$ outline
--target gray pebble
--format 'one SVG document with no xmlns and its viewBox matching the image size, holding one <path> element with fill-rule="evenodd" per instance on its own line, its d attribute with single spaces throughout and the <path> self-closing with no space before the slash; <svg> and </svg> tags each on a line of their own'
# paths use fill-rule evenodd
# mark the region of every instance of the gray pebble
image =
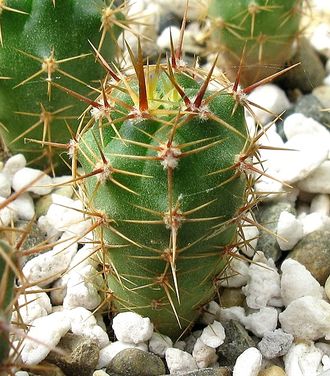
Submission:
<svg viewBox="0 0 330 376">
<path fill-rule="evenodd" d="M 219 357 L 218 363 L 223 366 L 232 366 L 235 364 L 237 357 L 247 349 L 256 345 L 255 341 L 254 341 L 243 326 L 239 322 L 234 320 L 231 320 L 223 324 L 225 331 L 226 336 L 223 344 L 218 348 L 217 353 Z"/>
<path fill-rule="evenodd" d="M 330 113 L 325 111 L 320 111 L 325 107 L 321 102 L 315 95 L 311 94 L 307 94 L 300 97 L 295 104 L 293 109 L 293 113 L 301 113 L 307 117 L 311 117 L 316 121 L 320 123 L 325 125 L 330 123 Z"/>
<path fill-rule="evenodd" d="M 330 86 L 326 85 L 322 85 L 315 88 L 312 93 L 321 103 L 322 104 L 322 108 L 329 108 L 330 106 Z"/>
<path fill-rule="evenodd" d="M 323 286 L 330 273 L 330 231 L 323 230 L 319 230 L 311 233 L 304 237 L 293 249 L 287 256 L 299 262 L 305 266 L 307 270 L 309 270 L 316 280 Z"/>
<path fill-rule="evenodd" d="M 109 374 L 113 373 L 117 374 L 121 376 L 157 376 L 165 374 L 165 367 L 163 362 L 161 358 L 151 353 L 146 352 L 136 348 L 130 348 L 122 351 L 117 354 L 111 361 L 107 370 Z"/>
<path fill-rule="evenodd" d="M 288 351 L 293 342 L 294 338 L 291 334 L 286 333 L 281 329 L 276 329 L 270 332 L 266 332 L 262 340 L 256 345 L 264 357 L 268 359 L 272 359 L 281 356 L 285 355 Z"/>
</svg>

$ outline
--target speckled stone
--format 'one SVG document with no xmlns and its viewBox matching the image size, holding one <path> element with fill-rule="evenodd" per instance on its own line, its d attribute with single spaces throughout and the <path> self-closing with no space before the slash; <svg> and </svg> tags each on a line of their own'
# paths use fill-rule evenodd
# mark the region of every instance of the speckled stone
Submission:
<svg viewBox="0 0 330 376">
<path fill-rule="evenodd" d="M 231 376 L 231 369 L 228 367 L 221 367 L 217 368 L 207 368 L 194 371 L 192 371 L 184 373 L 180 373 L 180 376 Z M 171 374 L 169 375 L 173 375 L 175 374 Z"/>
<path fill-rule="evenodd" d="M 330 124 L 330 112 L 320 111 L 325 107 L 321 102 L 315 95 L 311 94 L 306 94 L 308 95 L 301 96 L 297 101 L 292 111 L 296 113 L 301 113 L 307 117 L 310 117 L 322 124 Z"/>
<path fill-rule="evenodd" d="M 74 376 L 91 376 L 97 364 L 99 356 L 99 347 L 96 342 L 88 338 L 78 335 L 67 333 L 60 341 L 56 348 L 64 351 L 65 355 L 60 354 L 56 352 L 51 351 L 45 360 L 56 365 L 67 375 Z"/>
<path fill-rule="evenodd" d="M 234 320 L 231 320 L 223 324 L 225 331 L 226 335 L 224 343 L 218 348 L 217 353 L 219 357 L 218 361 L 221 366 L 227 366 L 231 367 L 235 364 L 237 357 L 247 349 L 247 348 L 256 346 L 256 343 L 251 337 L 245 329 L 239 322 Z"/>
<path fill-rule="evenodd" d="M 294 248 L 287 256 L 299 262 L 305 266 L 323 287 L 325 282 L 328 277 L 330 273 L 330 231 L 320 230 L 311 233 L 304 237 Z"/>
<path fill-rule="evenodd" d="M 266 258 L 272 258 L 275 262 L 279 259 L 281 255 L 281 251 L 277 242 L 275 235 L 271 234 L 276 231 L 279 217 L 282 211 L 287 211 L 295 215 L 295 211 L 291 203 L 284 201 L 283 202 L 269 203 L 264 205 L 255 213 L 257 221 L 263 226 L 267 228 L 270 231 L 261 230 L 257 245 L 256 250 L 264 252 Z"/>
<path fill-rule="evenodd" d="M 228 308 L 234 306 L 243 306 L 245 300 L 245 296 L 242 292 L 241 288 L 223 288 L 220 299 L 221 307 L 226 308 Z"/>
<path fill-rule="evenodd" d="M 20 220 L 16 222 L 16 227 L 28 231 L 28 234 L 23 243 L 20 249 L 21 250 L 27 250 L 31 249 L 35 247 L 39 244 L 45 241 L 46 237 L 46 234 L 42 231 L 40 229 L 36 223 L 34 222 L 27 221 L 23 220 Z"/>
<path fill-rule="evenodd" d="M 43 361 L 38 364 L 39 368 L 33 373 L 29 372 L 29 376 L 68 376 L 57 366 L 53 364 L 49 363 L 45 361 Z"/>
<path fill-rule="evenodd" d="M 111 361 L 107 370 L 109 374 L 113 373 L 117 374 L 121 376 L 157 376 L 165 374 L 165 367 L 160 357 L 159 357 L 154 354 L 146 352 L 136 348 L 130 348 L 122 351 L 117 354 Z"/>
<path fill-rule="evenodd" d="M 281 367 L 274 365 L 271 366 L 266 368 L 259 373 L 258 376 L 286 376 L 286 374 L 284 370 Z"/>
</svg>

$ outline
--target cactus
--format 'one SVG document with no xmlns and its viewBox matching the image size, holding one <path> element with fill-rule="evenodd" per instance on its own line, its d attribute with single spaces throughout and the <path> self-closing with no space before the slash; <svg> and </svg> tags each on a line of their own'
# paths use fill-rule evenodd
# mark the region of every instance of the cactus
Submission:
<svg viewBox="0 0 330 376">
<path fill-rule="evenodd" d="M 181 64 L 181 52 L 173 53 L 167 64 L 143 65 L 141 48 L 137 58 L 131 55 L 135 71 L 133 74 L 115 73 L 108 67 L 112 82 L 104 83 L 100 97 L 89 103 L 95 122 L 82 129 L 72 142 L 71 154 L 73 159 L 74 180 L 80 183 L 88 213 L 94 220 L 96 239 L 100 244 L 108 288 L 107 298 L 115 311 L 132 310 L 151 319 L 158 331 L 176 339 L 190 328 L 199 315 L 204 304 L 212 299 L 217 290 L 217 282 L 229 264 L 234 248 L 239 245 L 237 234 L 242 220 L 253 204 L 251 171 L 256 169 L 250 161 L 257 150 L 257 142 L 249 136 L 244 117 L 245 92 L 238 89 L 238 83 L 222 82 L 223 88 L 209 92 L 208 87 L 221 84 L 213 78 L 213 67 L 208 73 Z M 77 159 L 83 168 L 83 175 L 77 167 Z"/>
<path fill-rule="evenodd" d="M 9 326 L 11 315 L 14 295 L 15 275 L 15 270 L 16 266 L 15 255 L 11 247 L 7 243 L 0 239 L 0 375 L 2 367 L 3 367 L 8 359 L 10 347 L 9 334 Z"/>
<path fill-rule="evenodd" d="M 95 63 L 89 41 L 98 48 L 109 61 L 114 61 L 116 49 L 115 41 L 122 28 L 127 28 L 122 12 L 124 5 L 115 9 L 111 0 L 70 0 L 66 1 L 44 0 L 0 0 L 0 109 L 0 132 L 8 148 L 13 152 L 22 152 L 39 167 L 45 168 L 52 161 L 52 157 L 58 150 L 59 143 L 65 143 L 70 136 L 69 128 L 77 129 L 77 117 L 81 114 L 84 105 L 58 91 L 54 93 L 49 82 L 54 80 L 81 92 L 86 95 L 91 89 L 86 85 L 97 85 L 104 72 L 101 66 Z M 25 142 L 25 138 L 44 141 L 45 149 L 39 144 Z M 61 163 L 61 159 L 57 157 L 57 163 Z"/>
<path fill-rule="evenodd" d="M 212 48 L 221 52 L 221 64 L 230 80 L 234 78 L 244 49 L 244 64 L 246 68 L 242 70 L 240 82 L 244 85 L 251 84 L 281 69 L 290 58 L 293 52 L 293 45 L 301 33 L 299 26 L 302 13 L 302 6 L 303 0 L 238 0 L 233 2 L 226 0 L 210 0 L 208 12 L 211 23 L 210 31 Z"/>
</svg>

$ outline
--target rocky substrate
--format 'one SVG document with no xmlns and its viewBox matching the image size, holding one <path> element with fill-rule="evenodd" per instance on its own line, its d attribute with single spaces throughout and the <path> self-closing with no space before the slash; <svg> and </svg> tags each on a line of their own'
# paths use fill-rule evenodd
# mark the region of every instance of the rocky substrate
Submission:
<svg viewBox="0 0 330 376">
<path fill-rule="evenodd" d="M 176 374 L 195 376 L 330 376 L 330 113 L 321 109 L 330 108 L 330 55 L 328 35 L 318 25 L 308 34 L 314 53 L 316 48 L 327 62 L 313 80 L 299 77 L 293 78 L 299 90 L 285 91 L 277 84 L 267 84 L 253 91 L 248 99 L 270 111 L 253 108 L 256 116 L 265 127 L 274 123 L 260 140 L 260 144 L 275 146 L 277 150 L 260 149 L 265 171 L 275 179 L 263 175 L 255 183 L 255 190 L 267 195 L 250 217 L 256 218 L 260 225 L 251 224 L 250 220 L 242 224 L 245 243 L 237 253 L 219 286 L 221 300 L 210 302 L 191 334 L 174 343 L 171 339 L 155 331 L 150 320 L 133 313 L 122 313 L 113 318 L 100 314 L 106 294 L 91 231 L 91 221 L 84 213 L 84 207 L 68 182 L 72 179 L 68 176 L 52 178 L 40 171 L 27 167 L 23 154 L 14 155 L 0 167 L 0 204 L 35 178 L 40 177 L 27 191 L 0 210 L 0 220 L 3 227 L 14 222 L 23 229 L 29 227 L 30 234 L 22 247 L 22 251 L 48 243 L 50 248 L 37 255 L 30 255 L 24 260 L 23 273 L 31 286 L 19 298 L 20 311 L 13 314 L 13 322 L 22 321 L 29 327 L 28 336 L 22 344 L 16 339 L 21 361 L 25 366 L 44 365 L 48 371 L 34 371 L 37 375 L 149 376 Z M 169 24 L 174 38 L 180 21 L 174 10 L 181 14 L 178 4 L 183 2 L 151 1 L 134 2 L 152 21 L 153 29 L 139 30 L 154 38 L 153 43 L 145 40 L 145 50 L 153 53 L 160 48 L 168 47 Z M 188 52 L 200 54 L 203 47 L 199 37 L 203 27 L 196 21 L 198 13 L 191 12 L 186 37 Z M 252 136 L 255 131 L 255 119 L 247 113 L 246 117 Z M 17 371 L 15 376 L 29 376 L 31 372 Z M 303 86 L 306 82 L 313 88 L 312 92 Z M 273 115 L 284 112 L 280 120 Z M 162 14 L 162 22 L 154 17 Z"/>
</svg>

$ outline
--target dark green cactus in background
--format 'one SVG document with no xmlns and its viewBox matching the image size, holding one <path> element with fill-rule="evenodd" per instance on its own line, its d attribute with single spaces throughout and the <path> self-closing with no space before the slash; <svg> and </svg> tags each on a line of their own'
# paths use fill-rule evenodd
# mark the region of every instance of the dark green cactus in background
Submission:
<svg viewBox="0 0 330 376">
<path fill-rule="evenodd" d="M 87 209 L 95 223 L 97 241 L 103 250 L 102 254 L 108 287 L 108 297 L 115 311 L 132 310 L 151 319 L 157 330 L 176 339 L 192 325 L 199 315 L 203 305 L 213 298 L 217 290 L 217 282 L 230 261 L 232 250 L 237 244 L 237 230 L 244 215 L 250 206 L 246 199 L 253 186 L 249 177 L 250 159 L 256 150 L 256 144 L 249 138 L 244 117 L 244 110 L 236 84 L 224 83 L 229 89 L 208 91 L 208 86 L 213 83 L 212 70 L 208 73 L 180 65 L 180 60 L 172 56 L 168 64 L 158 64 L 154 66 L 143 66 L 141 52 L 140 57 L 133 62 L 136 74 L 129 75 L 109 73 L 113 78 L 110 85 L 104 85 L 102 95 L 91 104 L 95 124 L 85 128 L 77 135 L 73 156 L 74 172 L 78 171 L 75 164 L 76 156 L 84 169 L 84 175 L 75 174 L 74 178 L 80 181 Z"/>
<path fill-rule="evenodd" d="M 53 155 L 64 150 L 46 143 L 67 143 L 71 136 L 66 123 L 75 130 L 78 124 L 77 118 L 83 110 L 83 104 L 59 91 L 53 91 L 49 81 L 54 81 L 86 95 L 92 90 L 85 85 L 99 86 L 98 80 L 105 75 L 102 67 L 95 63 L 90 42 L 99 49 L 108 61 L 114 61 L 116 49 L 116 40 L 125 22 L 120 8 L 115 8 L 111 0 L 67 0 L 63 1 L 47 0 L 0 0 L 0 79 L 0 132 L 8 148 L 13 152 L 23 151 L 26 157 L 43 168 L 54 162 Z M 35 143 L 25 143 L 24 138 L 34 139 L 46 142 L 45 148 Z"/>
<path fill-rule="evenodd" d="M 14 252 L 12 248 L 8 246 L 8 244 L 2 240 L 0 240 L 0 374 L 2 374 L 3 369 L 6 369 L 5 364 L 8 359 L 10 350 L 9 329 L 13 303 L 15 280 L 15 275 L 16 261 Z"/>
<path fill-rule="evenodd" d="M 211 45 L 215 52 L 220 52 L 220 62 L 229 78 L 234 79 L 244 50 L 243 65 L 240 81 L 243 85 L 249 85 L 280 70 L 289 59 L 294 51 L 293 46 L 301 34 L 300 25 L 303 0 L 239 0 L 235 1 L 225 0 L 210 0 L 208 12 L 211 23 L 210 37 Z"/>
</svg>

